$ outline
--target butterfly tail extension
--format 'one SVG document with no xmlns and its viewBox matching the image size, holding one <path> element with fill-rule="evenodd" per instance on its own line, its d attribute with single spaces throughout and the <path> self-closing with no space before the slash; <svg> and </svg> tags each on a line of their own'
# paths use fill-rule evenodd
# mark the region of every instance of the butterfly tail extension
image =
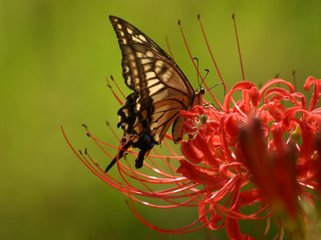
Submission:
<svg viewBox="0 0 321 240">
<path fill-rule="evenodd" d="M 132 145 L 132 141 L 129 141 L 125 144 L 124 144 L 117 154 L 109 164 L 106 168 L 105 171 L 106 173 L 115 165 L 117 161 L 121 159 L 124 155 L 124 154 L 128 148 Z"/>
</svg>

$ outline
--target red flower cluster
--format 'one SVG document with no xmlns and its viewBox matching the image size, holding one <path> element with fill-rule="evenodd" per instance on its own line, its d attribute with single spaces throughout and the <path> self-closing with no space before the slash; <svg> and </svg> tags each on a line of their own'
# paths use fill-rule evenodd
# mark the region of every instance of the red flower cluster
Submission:
<svg viewBox="0 0 321 240">
<path fill-rule="evenodd" d="M 313 203 L 320 187 L 321 173 L 321 108 L 317 107 L 321 92 L 321 80 L 308 77 L 303 88 L 308 91 L 313 86 L 313 93 L 309 102 L 303 93 L 297 92 L 292 84 L 281 79 L 272 79 L 259 89 L 251 82 L 243 81 L 235 85 L 226 95 L 222 106 L 218 109 L 208 104 L 193 107 L 190 111 L 180 111 L 185 118 L 184 128 L 189 138 L 181 143 L 182 156 L 176 154 L 165 139 L 163 144 L 171 154 L 167 156 L 160 155 L 155 149 L 149 156 L 145 164 L 148 169 L 148 174 L 131 167 L 131 163 L 119 161 L 117 165 L 121 178 L 117 179 L 108 174 L 87 154 L 79 153 L 72 148 L 79 158 L 91 171 L 108 184 L 128 196 L 134 202 L 157 208 L 193 207 L 198 209 L 198 216 L 194 222 L 179 229 L 167 230 L 159 228 L 144 219 L 136 209 L 134 204 L 129 204 L 136 216 L 148 226 L 159 231 L 178 233 L 193 231 L 205 227 L 212 230 L 224 228 L 230 239 L 251 239 L 253 238 L 240 232 L 239 220 L 255 220 L 267 218 L 281 210 L 293 219 L 305 214 L 301 207 L 302 202 Z M 115 147 L 98 139 L 87 130 L 87 135 L 111 158 L 110 149 Z M 250 211 L 243 211 L 247 206 L 251 206 Z M 135 151 L 128 154 L 136 155 Z"/>
</svg>

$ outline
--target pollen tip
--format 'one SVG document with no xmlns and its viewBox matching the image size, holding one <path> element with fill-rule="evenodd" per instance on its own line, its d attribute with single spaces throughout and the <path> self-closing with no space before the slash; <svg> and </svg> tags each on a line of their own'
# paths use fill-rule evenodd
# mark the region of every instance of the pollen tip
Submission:
<svg viewBox="0 0 321 240">
<path fill-rule="evenodd" d="M 179 19 L 178 21 L 178 25 L 181 25 L 181 21 Z"/>
<path fill-rule="evenodd" d="M 235 19 L 235 13 L 232 14 L 232 19 Z"/>
<path fill-rule="evenodd" d="M 198 12 L 197 16 L 197 19 L 200 20 L 200 14 Z"/>
</svg>

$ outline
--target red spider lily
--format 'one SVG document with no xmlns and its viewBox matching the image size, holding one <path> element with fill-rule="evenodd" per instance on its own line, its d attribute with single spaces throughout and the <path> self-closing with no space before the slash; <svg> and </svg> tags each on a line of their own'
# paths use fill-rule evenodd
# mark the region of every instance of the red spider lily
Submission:
<svg viewBox="0 0 321 240">
<path fill-rule="evenodd" d="M 301 207 L 302 202 L 314 203 L 320 187 L 321 173 L 321 108 L 317 107 L 321 92 L 321 81 L 309 76 L 304 85 L 305 91 L 313 86 L 313 95 L 308 103 L 304 94 L 296 91 L 292 84 L 281 79 L 271 79 L 260 90 L 251 82 L 243 81 L 235 85 L 226 95 L 220 110 L 210 105 L 196 106 L 188 111 L 181 111 L 180 115 L 185 117 L 184 129 L 189 137 L 181 143 L 181 155 L 177 155 L 168 142 L 169 134 L 162 144 L 168 151 L 170 155 L 161 155 L 154 149 L 145 164 L 148 173 L 132 168 L 129 161 L 117 161 L 120 180 L 105 173 L 98 163 L 86 151 L 78 153 L 67 140 L 69 145 L 77 156 L 92 172 L 106 183 L 129 197 L 130 208 L 138 218 L 149 227 L 158 231 L 170 233 L 185 233 L 206 227 L 211 230 L 225 229 L 230 239 L 254 239 L 240 232 L 239 221 L 266 219 L 282 210 L 294 220 L 305 214 Z M 135 202 L 151 207 L 165 209 L 188 207 L 199 209 L 195 221 L 179 229 L 162 229 L 147 221 L 135 207 Z M 110 159 L 114 157 L 109 153 L 111 148 L 118 150 L 119 148 L 98 139 L 87 130 L 87 134 Z M 252 205 L 251 212 L 246 212 L 242 209 Z M 128 151 L 129 155 L 137 156 L 137 153 Z M 280 239 L 284 231 L 281 227 Z M 303 217 L 308 224 L 307 218 Z"/>
</svg>

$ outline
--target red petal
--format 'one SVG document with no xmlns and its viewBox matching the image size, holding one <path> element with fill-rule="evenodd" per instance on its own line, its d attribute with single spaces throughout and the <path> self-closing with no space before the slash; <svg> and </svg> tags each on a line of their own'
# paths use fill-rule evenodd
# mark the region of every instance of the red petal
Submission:
<svg viewBox="0 0 321 240">
<path fill-rule="evenodd" d="M 181 151 L 186 158 L 193 163 L 196 164 L 200 163 L 204 157 L 204 155 L 203 151 L 199 150 L 193 143 L 193 141 L 183 141 L 181 144 Z"/>
</svg>

